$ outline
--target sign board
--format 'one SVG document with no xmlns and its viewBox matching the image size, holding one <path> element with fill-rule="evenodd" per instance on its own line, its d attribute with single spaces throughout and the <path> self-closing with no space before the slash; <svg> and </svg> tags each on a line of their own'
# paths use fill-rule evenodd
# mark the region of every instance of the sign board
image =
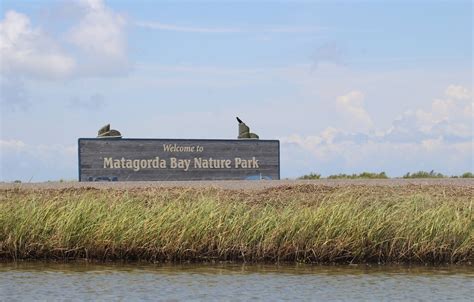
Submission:
<svg viewBox="0 0 474 302">
<path fill-rule="evenodd" d="M 109 138 L 80 138 L 78 142 L 79 168 L 79 181 L 146 181 L 189 180 L 227 180 L 280 179 L 280 167 L 279 140 L 210 140 L 188 139 L 131 139 Z"/>
</svg>

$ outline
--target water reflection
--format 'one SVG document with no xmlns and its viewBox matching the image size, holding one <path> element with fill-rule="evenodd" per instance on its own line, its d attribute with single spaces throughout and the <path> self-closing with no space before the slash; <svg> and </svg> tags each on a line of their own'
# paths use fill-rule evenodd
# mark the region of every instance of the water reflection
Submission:
<svg viewBox="0 0 474 302">
<path fill-rule="evenodd" d="M 439 300 L 449 299 L 469 301 L 474 282 L 474 271 L 472 266 L 446 266 L 442 267 L 408 266 L 369 266 L 365 265 L 349 266 L 280 265 L 206 264 L 155 265 L 145 264 L 97 264 L 81 262 L 65 263 L 17 262 L 19 263 L 0 263 L 0 300 L 98 300 L 119 299 L 136 300 L 242 300 L 256 299 L 263 300 L 293 300 L 297 298 L 304 300 L 357 300 L 361 301 L 398 300 Z"/>
</svg>

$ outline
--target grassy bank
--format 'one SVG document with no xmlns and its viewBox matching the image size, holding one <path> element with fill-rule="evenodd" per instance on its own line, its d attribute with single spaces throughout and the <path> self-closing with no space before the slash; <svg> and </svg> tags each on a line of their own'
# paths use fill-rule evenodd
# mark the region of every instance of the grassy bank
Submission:
<svg viewBox="0 0 474 302">
<path fill-rule="evenodd" d="M 317 185 L 300 185 L 268 189 L 263 191 L 229 191 L 214 189 L 163 189 L 104 190 L 92 189 L 36 190 L 8 189 L 0 192 L 0 259 L 63 259 L 84 258 L 102 260 L 191 261 L 291 261 L 324 263 L 399 262 L 438 263 L 471 263 L 474 255 L 473 187 L 432 186 L 368 187 L 364 186 L 328 187 Z"/>
</svg>

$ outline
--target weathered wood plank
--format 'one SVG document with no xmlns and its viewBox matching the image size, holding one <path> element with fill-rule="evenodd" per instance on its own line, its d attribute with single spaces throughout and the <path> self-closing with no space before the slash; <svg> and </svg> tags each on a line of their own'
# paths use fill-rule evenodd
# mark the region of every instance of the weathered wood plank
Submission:
<svg viewBox="0 0 474 302">
<path fill-rule="evenodd" d="M 78 140 L 79 156 L 79 181 L 141 181 L 164 180 L 230 180 L 263 178 L 268 179 L 280 179 L 280 165 L 279 140 L 210 140 L 154 139 L 104 139 L 82 138 Z"/>
</svg>

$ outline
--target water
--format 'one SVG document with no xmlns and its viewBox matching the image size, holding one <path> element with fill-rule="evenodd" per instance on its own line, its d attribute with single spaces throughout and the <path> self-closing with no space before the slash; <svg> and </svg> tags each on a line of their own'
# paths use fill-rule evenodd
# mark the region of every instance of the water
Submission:
<svg viewBox="0 0 474 302">
<path fill-rule="evenodd" d="M 389 266 L 322 266 L 300 265 L 235 265 L 229 264 L 187 265 L 97 264 L 78 263 L 66 264 L 34 262 L 30 263 L 0 263 L 0 301 L 61 300 L 149 300 L 176 301 L 181 300 L 232 301 L 265 300 L 269 301 L 288 300 L 325 301 L 329 300 L 346 301 L 442 301 L 446 300 L 463 301 L 473 301 L 472 296 L 474 289 L 474 270 L 472 266 L 424 267 Z"/>
</svg>

